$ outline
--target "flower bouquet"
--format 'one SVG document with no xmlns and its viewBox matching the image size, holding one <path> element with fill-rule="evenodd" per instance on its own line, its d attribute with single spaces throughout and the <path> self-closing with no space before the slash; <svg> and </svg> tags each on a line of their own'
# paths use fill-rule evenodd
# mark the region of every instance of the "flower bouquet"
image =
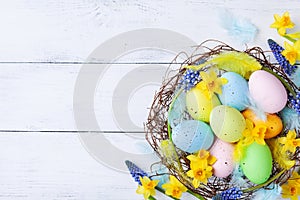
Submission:
<svg viewBox="0 0 300 200">
<path fill-rule="evenodd" d="M 150 177 L 143 171 L 128 160 L 126 163 L 139 185 L 137 193 L 144 195 L 145 199 L 154 199 L 156 189 L 175 199 L 180 199 L 183 192 L 188 192 L 200 199 L 276 199 L 279 195 L 297 200 L 300 193 L 300 178 L 297 172 L 299 166 L 300 126 L 300 114 L 299 69 L 296 63 L 300 56 L 300 33 L 287 34 L 285 29 L 294 27 L 287 12 L 283 16 L 275 15 L 275 22 L 270 26 L 277 29 L 278 33 L 294 44 L 285 42 L 285 49 L 271 39 L 267 40 L 271 51 L 265 51 L 258 47 L 254 47 L 243 51 L 239 51 L 221 42 L 213 40 L 206 41 L 197 47 L 203 52 L 194 54 L 185 61 L 175 75 L 167 76 L 155 98 L 151 107 L 146 125 L 146 139 L 169 171 L 156 176 L 167 174 L 170 180 L 159 187 L 154 177 Z M 272 52 L 277 62 L 269 61 Z"/>
</svg>

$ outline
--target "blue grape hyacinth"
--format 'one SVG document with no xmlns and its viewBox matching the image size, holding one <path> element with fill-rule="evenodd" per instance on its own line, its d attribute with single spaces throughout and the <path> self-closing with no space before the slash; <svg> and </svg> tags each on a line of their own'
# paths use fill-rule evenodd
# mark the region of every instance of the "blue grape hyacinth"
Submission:
<svg viewBox="0 0 300 200">
<path fill-rule="evenodd" d="M 200 76 L 200 72 L 199 71 L 195 71 L 190 69 L 188 69 L 183 76 L 183 77 L 180 82 L 179 84 L 183 87 L 185 91 L 188 91 L 196 85 L 201 80 Z"/>
<path fill-rule="evenodd" d="M 272 39 L 268 39 L 268 43 L 270 48 L 272 51 L 274 56 L 279 64 L 283 68 L 284 72 L 290 76 L 294 73 L 297 67 L 296 65 L 291 65 L 285 57 L 281 54 L 284 49 L 284 48 L 279 45 L 274 41 Z"/>
<path fill-rule="evenodd" d="M 296 95 L 296 97 L 295 97 L 291 95 L 289 96 L 289 100 L 293 109 L 296 111 L 299 116 L 300 116 L 300 92 L 298 91 Z"/>
<path fill-rule="evenodd" d="M 236 200 L 242 197 L 243 192 L 239 189 L 241 188 L 234 187 L 232 188 L 231 188 L 219 194 L 214 197 L 213 196 L 213 200 Z"/>
<path fill-rule="evenodd" d="M 141 184 L 139 177 L 149 176 L 148 175 L 148 174 L 141 169 L 136 165 L 130 161 L 128 160 L 126 160 L 125 163 L 127 166 L 130 172 L 130 173 L 136 182 L 139 183 L 140 186 Z"/>
</svg>

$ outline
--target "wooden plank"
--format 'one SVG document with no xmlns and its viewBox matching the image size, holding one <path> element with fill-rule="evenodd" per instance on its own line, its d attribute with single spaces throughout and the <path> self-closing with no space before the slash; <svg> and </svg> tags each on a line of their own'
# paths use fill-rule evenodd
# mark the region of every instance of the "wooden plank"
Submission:
<svg viewBox="0 0 300 200">
<path fill-rule="evenodd" d="M 14 134 L 0 133 L 0 157 L 1 163 L 0 167 L 1 171 L 0 176 L 0 199 L 6 200 L 11 199 L 66 199 L 70 200 L 81 199 L 89 199 L 93 200 L 104 199 L 141 199 L 135 193 L 136 185 L 128 173 L 117 172 L 99 163 L 92 159 L 81 145 L 77 134 L 68 134 L 46 133 L 42 134 L 30 133 L 16 133 Z M 117 190 L 119 192 L 112 192 Z"/>
<path fill-rule="evenodd" d="M 227 8 L 237 15 L 250 18 L 253 23 L 259 27 L 259 34 L 256 40 L 249 45 L 260 45 L 266 49 L 266 38 L 279 38 L 275 30 L 268 28 L 273 20 L 273 14 L 289 10 L 294 19 L 299 18 L 300 1 L 291 0 L 282 2 L 278 1 L 271 2 L 265 1 L 256 2 L 235 0 L 222 0 L 210 1 L 204 0 L 174 1 L 170 0 L 162 1 L 128 0 L 124 1 L 98 1 L 94 0 L 86 1 L 77 0 L 73 1 L 42 1 L 13 0 L 1 2 L 0 11 L 1 34 L 0 41 L 0 62 L 15 61 L 21 62 L 34 61 L 52 62 L 57 61 L 85 61 L 94 49 L 115 36 L 129 31 L 151 27 L 161 29 L 174 31 L 185 36 L 198 43 L 210 38 L 219 39 L 232 45 L 237 46 L 221 27 L 218 21 L 218 8 Z M 167 45 L 169 49 L 177 45 L 179 49 L 185 50 L 187 46 L 180 46 L 178 40 L 170 39 Z M 127 50 L 129 44 L 119 41 L 119 49 Z M 104 55 L 94 59 L 104 62 L 112 61 Z M 157 57 L 146 57 L 143 61 L 157 61 Z M 131 42 L 135 45 L 140 38 L 133 38 Z M 133 62 L 132 58 L 126 61 Z M 163 39 L 158 43 L 164 43 Z M 163 61 L 169 62 L 169 58 Z"/>
<path fill-rule="evenodd" d="M 136 194 L 135 192 L 137 185 L 128 172 L 122 172 L 114 170 L 94 160 L 86 151 L 81 144 L 77 134 L 47 133 L 40 134 L 34 133 L 0 133 L 0 158 L 1 162 L 0 167 L 0 200 L 30 200 L 34 199 L 79 200 L 97 200 L 101 199 L 114 200 L 142 200 L 142 196 Z M 163 200 L 167 198 L 162 195 L 158 194 L 157 198 Z M 185 197 L 189 199 L 194 199 L 187 195 Z M 108 151 L 106 156 L 111 156 Z"/>
<path fill-rule="evenodd" d="M 71 64 L 67 65 L 63 64 L 0 64 L 0 114 L 0 130 L 29 130 L 33 131 L 52 130 L 77 130 L 77 126 L 74 120 L 74 106 L 81 111 L 78 115 L 84 115 L 88 103 L 91 99 L 83 94 L 80 94 L 79 100 L 74 97 L 74 92 L 75 86 L 83 89 L 83 91 L 89 90 L 94 87 L 95 89 L 91 94 L 94 101 L 93 111 L 102 130 L 141 131 L 148 112 L 147 108 L 151 104 L 154 93 L 158 88 L 168 64 L 159 65 L 149 64 L 144 65 L 136 64 L 94 65 L 88 65 L 86 76 L 83 80 L 83 85 L 77 84 L 77 78 L 80 73 L 82 65 Z M 89 85 L 91 76 L 97 72 L 100 77 L 96 77 L 95 85 Z M 132 126 L 121 127 L 129 119 Z M 86 130 L 96 130 L 89 126 L 84 128 Z M 118 109 L 120 105 L 124 108 L 122 112 Z M 84 123 L 88 119 L 83 119 Z M 132 77 L 138 77 L 133 80 Z"/>
</svg>

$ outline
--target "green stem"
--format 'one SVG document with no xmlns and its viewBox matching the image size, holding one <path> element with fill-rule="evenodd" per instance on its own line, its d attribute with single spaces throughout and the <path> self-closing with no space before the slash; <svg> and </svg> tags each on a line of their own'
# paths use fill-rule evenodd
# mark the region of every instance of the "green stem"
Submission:
<svg viewBox="0 0 300 200">
<path fill-rule="evenodd" d="M 285 170 L 282 171 L 277 174 L 273 178 L 269 179 L 270 180 L 262 184 L 260 184 L 256 186 L 243 190 L 241 191 L 246 192 L 248 192 L 256 190 L 261 188 L 265 186 L 270 184 L 271 183 L 285 172 Z"/>
<path fill-rule="evenodd" d="M 264 67 L 262 69 L 272 74 L 277 77 L 289 92 L 291 92 L 294 97 L 296 97 L 296 93 L 295 92 L 289 84 L 280 76 L 276 73 L 271 70 L 271 69 Z"/>
<path fill-rule="evenodd" d="M 191 194 L 201 200 L 205 200 L 202 196 L 198 194 L 191 191 L 192 190 L 187 190 L 187 192 Z"/>
<path fill-rule="evenodd" d="M 298 40 L 296 40 L 286 35 L 283 35 L 283 37 L 292 42 L 294 43 Z"/>
<path fill-rule="evenodd" d="M 150 200 L 155 200 L 157 199 L 151 196 L 147 199 Z"/>
<path fill-rule="evenodd" d="M 169 197 L 175 200 L 181 200 L 176 198 L 165 194 L 165 191 L 161 188 L 157 186 L 154 188 L 157 190 L 163 194 L 164 194 Z M 187 190 L 187 192 L 199 199 L 202 200 L 204 200 L 204 198 L 200 195 L 191 191 L 192 190 Z"/>
</svg>

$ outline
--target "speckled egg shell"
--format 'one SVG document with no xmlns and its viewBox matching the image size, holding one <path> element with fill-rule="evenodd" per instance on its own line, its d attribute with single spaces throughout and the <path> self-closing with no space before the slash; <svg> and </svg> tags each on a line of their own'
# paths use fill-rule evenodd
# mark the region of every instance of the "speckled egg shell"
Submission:
<svg viewBox="0 0 300 200">
<path fill-rule="evenodd" d="M 214 143 L 210 149 L 210 154 L 214 156 L 217 160 L 213 165 L 213 172 L 214 176 L 221 178 L 224 178 L 230 175 L 232 172 L 234 168 L 233 155 L 234 148 L 233 144 L 228 143 L 223 141 L 219 139 L 216 139 Z"/>
<path fill-rule="evenodd" d="M 248 97 L 249 94 L 248 83 L 242 76 L 236 73 L 232 72 L 227 72 L 222 75 L 223 78 L 227 79 L 228 82 L 222 86 L 222 94 L 218 95 L 219 99 L 223 105 L 231 106 L 231 107 L 235 108 L 240 111 L 245 109 L 249 104 Z"/>
<path fill-rule="evenodd" d="M 251 96 L 257 104 L 264 112 L 271 113 L 276 113 L 282 110 L 285 106 L 287 102 L 287 93 L 284 86 L 283 85 L 280 81 L 280 80 L 270 73 L 262 70 L 259 70 L 252 73 L 249 79 L 249 91 Z"/>
<path fill-rule="evenodd" d="M 209 125 L 201 121 L 193 120 L 185 120 L 187 121 L 183 121 L 175 127 L 172 131 L 172 139 L 175 146 L 182 150 L 186 152 L 193 153 L 201 149 L 209 149 L 211 146 L 214 140 L 214 135 Z"/>
<path fill-rule="evenodd" d="M 252 182 L 256 184 L 261 184 L 266 182 L 269 178 L 271 174 L 272 170 L 272 155 L 268 145 L 262 145 L 258 144 L 254 141 L 253 143 L 245 148 L 244 156 L 243 157 L 240 162 L 240 165 L 245 176 Z"/>
<path fill-rule="evenodd" d="M 230 142 L 231 143 L 236 142 L 242 138 L 242 134 L 246 126 L 246 123 L 244 118 L 242 114 L 236 109 L 228 106 L 222 105 L 215 107 L 212 111 L 210 115 L 210 124 L 213 131 L 218 138 L 226 142 Z"/>
<path fill-rule="evenodd" d="M 209 119 L 210 113 L 214 107 L 221 104 L 217 96 L 213 95 L 211 99 L 208 99 L 206 96 L 199 88 L 195 87 L 188 91 L 186 95 L 186 105 L 188 113 L 194 118 L 192 119 L 201 120 L 199 121 L 209 122 Z"/>
</svg>

